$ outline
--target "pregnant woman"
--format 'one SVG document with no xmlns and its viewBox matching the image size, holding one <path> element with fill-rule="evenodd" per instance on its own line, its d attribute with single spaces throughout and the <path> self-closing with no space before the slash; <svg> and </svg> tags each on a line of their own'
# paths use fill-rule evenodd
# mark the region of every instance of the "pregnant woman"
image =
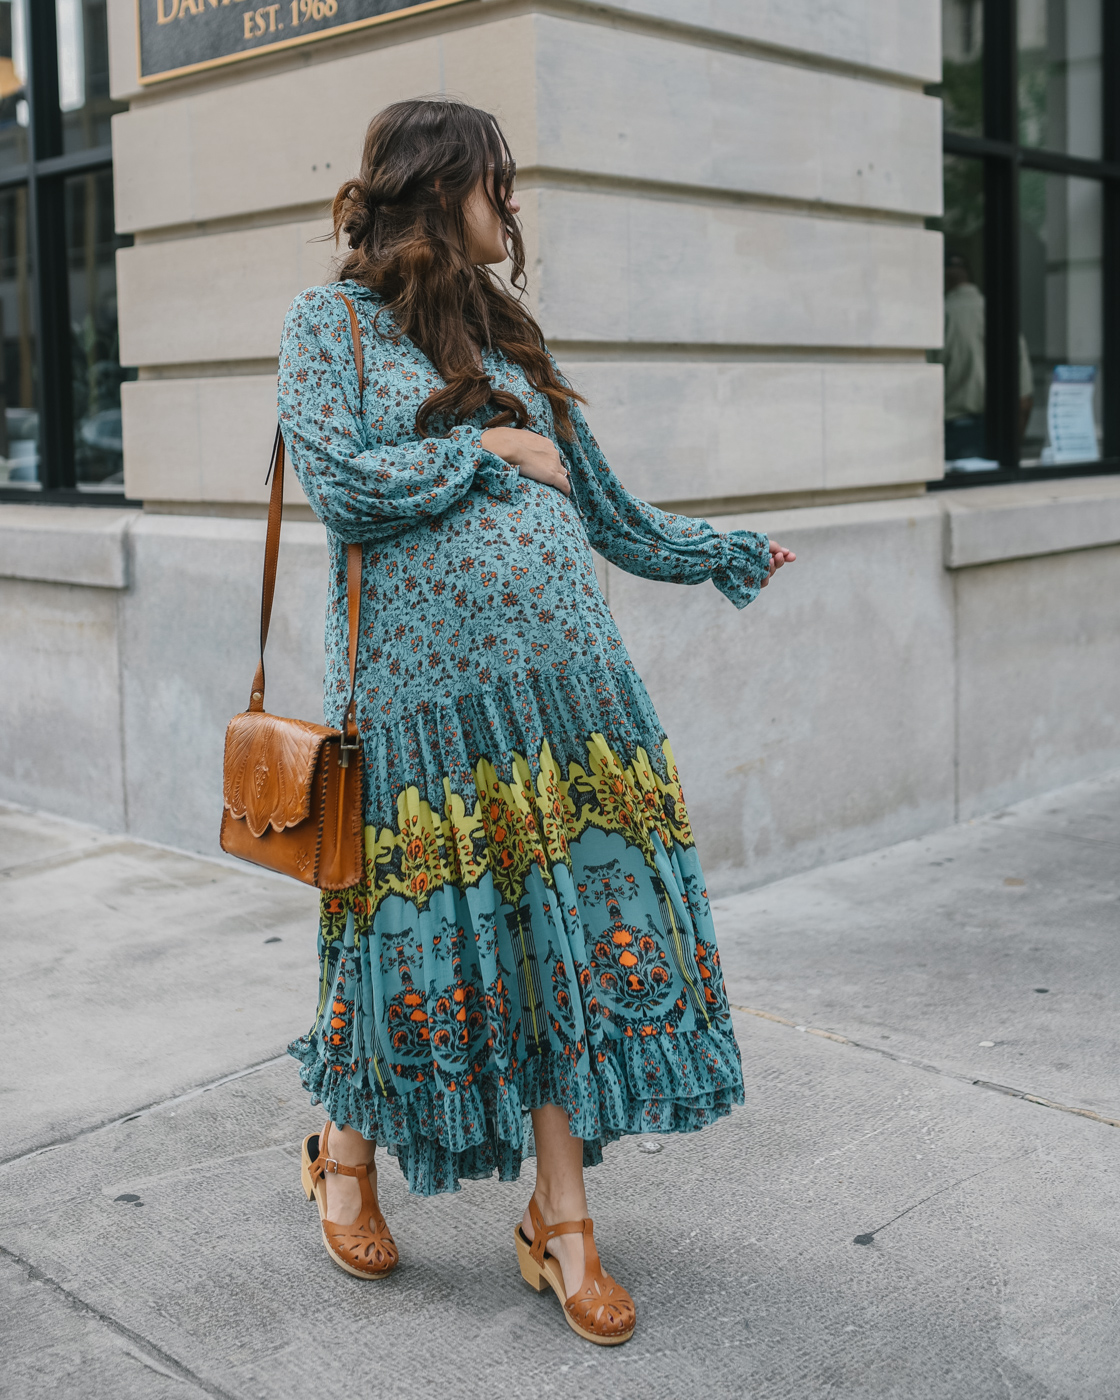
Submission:
<svg viewBox="0 0 1120 1400">
<path fill-rule="evenodd" d="M 339 724 L 349 701 L 346 545 L 364 546 L 356 695 L 365 788 L 366 880 L 356 889 L 323 893 L 319 933 L 320 997 L 314 1027 L 292 1046 L 305 1084 L 330 1120 L 303 1144 L 303 1184 L 318 1203 L 328 1253 L 350 1274 L 381 1279 L 397 1265 L 398 1250 L 376 1200 L 375 1145 L 395 1156 L 414 1193 L 453 1192 L 461 1179 L 517 1179 L 524 1155 L 536 1149 L 536 1187 L 510 1242 L 528 1283 L 557 1292 L 573 1330 L 599 1345 L 626 1341 L 636 1326 L 633 1299 L 600 1265 L 582 1176 L 621 1135 L 698 1131 L 743 1101 L 743 1083 L 704 884 L 670 746 L 595 581 L 592 547 L 622 570 L 688 585 L 708 579 L 742 608 L 792 554 L 752 531 L 720 535 L 703 521 L 664 513 L 630 496 L 611 472 L 526 306 L 487 270 L 509 258 L 515 293 L 524 287 L 524 258 L 509 150 L 492 116 L 459 102 L 414 100 L 387 107 L 368 128 L 360 177 L 344 184 L 333 205 L 336 235 L 349 241 L 338 282 L 299 294 L 287 315 L 280 358 L 279 421 L 302 486 L 331 541 L 325 714 Z M 356 364 L 351 308 L 365 373 Z"/>
</svg>

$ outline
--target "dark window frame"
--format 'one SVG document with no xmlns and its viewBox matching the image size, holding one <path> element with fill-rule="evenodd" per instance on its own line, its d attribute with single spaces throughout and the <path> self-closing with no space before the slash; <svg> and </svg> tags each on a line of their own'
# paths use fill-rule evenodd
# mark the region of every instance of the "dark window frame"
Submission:
<svg viewBox="0 0 1120 1400">
<path fill-rule="evenodd" d="M 1102 3 L 1102 159 L 1094 160 L 1021 144 L 1018 139 L 1017 0 L 983 0 L 983 137 L 944 131 L 943 153 L 978 159 L 983 163 L 987 316 L 986 359 L 988 455 L 1001 464 L 997 471 L 951 474 L 927 484 L 931 491 L 1006 482 L 1120 473 L 1120 3 Z M 1018 275 L 1019 169 L 1030 169 L 1099 181 L 1103 191 L 1103 455 L 1098 463 L 1024 468 L 1019 461 Z M 33 254 L 39 421 L 39 489 L 0 485 L 0 502 L 133 506 L 121 492 L 80 489 L 75 480 L 68 288 L 63 217 L 65 179 L 113 167 L 111 145 L 64 155 L 58 85 L 55 5 L 29 4 L 28 16 L 28 162 L 0 173 L 0 191 L 24 185 L 28 189 L 29 238 Z"/>
<path fill-rule="evenodd" d="M 69 292 L 65 235 L 65 181 L 72 176 L 93 174 L 113 167 L 111 144 L 64 155 L 58 76 L 58 47 L 55 4 L 27 4 L 27 98 L 29 110 L 27 163 L 0 171 L 0 192 L 22 186 L 27 189 L 29 234 L 33 273 L 33 319 L 36 329 L 36 364 L 39 424 L 39 486 L 0 485 L 0 501 L 33 504 L 78 504 L 94 506 L 135 505 L 121 491 L 81 488 L 76 484 Z"/>
<path fill-rule="evenodd" d="M 1120 3 L 1102 2 L 1101 68 L 1102 84 L 1102 159 L 1095 160 L 1019 143 L 1017 0 L 984 0 L 982 49 L 983 137 L 943 131 L 943 153 L 982 161 L 985 208 L 984 245 L 986 307 L 987 456 L 1001 464 L 997 471 L 949 474 L 928 484 L 929 490 L 954 489 L 1004 482 L 1113 474 L 1120 472 Z M 1091 179 L 1103 185 L 1102 263 L 1103 287 L 1102 419 L 1103 440 L 1101 461 L 1067 466 L 1022 467 L 1019 460 L 1019 172 L 1022 168 Z"/>
</svg>

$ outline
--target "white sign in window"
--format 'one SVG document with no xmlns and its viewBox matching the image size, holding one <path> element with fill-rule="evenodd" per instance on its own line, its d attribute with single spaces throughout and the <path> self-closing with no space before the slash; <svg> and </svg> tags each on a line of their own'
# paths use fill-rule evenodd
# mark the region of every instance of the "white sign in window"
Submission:
<svg viewBox="0 0 1120 1400">
<path fill-rule="evenodd" d="M 1056 365 L 1053 370 L 1047 405 L 1047 421 L 1049 444 L 1042 452 L 1042 463 L 1065 464 L 1097 460 L 1100 456 L 1094 414 L 1094 396 L 1097 371 L 1093 365 Z"/>
</svg>

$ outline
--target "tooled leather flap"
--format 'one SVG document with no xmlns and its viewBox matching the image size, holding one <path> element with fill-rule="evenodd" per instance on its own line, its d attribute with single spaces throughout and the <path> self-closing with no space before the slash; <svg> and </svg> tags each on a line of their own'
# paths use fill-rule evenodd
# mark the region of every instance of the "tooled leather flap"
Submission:
<svg viewBox="0 0 1120 1400">
<path fill-rule="evenodd" d="M 226 732 L 224 775 L 224 804 L 234 818 L 244 818 L 253 837 L 260 837 L 270 825 L 277 833 L 306 819 L 310 813 L 313 775 L 322 745 L 327 738 L 339 736 L 337 730 L 299 720 L 278 717 L 264 712 L 243 712 L 231 719 Z"/>
</svg>

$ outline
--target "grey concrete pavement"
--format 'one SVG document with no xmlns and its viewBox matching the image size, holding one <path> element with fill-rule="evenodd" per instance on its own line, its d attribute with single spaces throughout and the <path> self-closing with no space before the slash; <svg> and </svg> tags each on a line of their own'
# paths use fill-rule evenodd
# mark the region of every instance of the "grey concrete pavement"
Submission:
<svg viewBox="0 0 1120 1400">
<path fill-rule="evenodd" d="M 0 1015 L 5 1053 L 0 1161 L 281 1053 L 294 1028 L 303 1029 L 318 994 L 313 948 L 318 892 L 278 878 L 100 833 L 79 825 L 0 807 L 0 891 L 4 977 L 0 981 Z"/>
<path fill-rule="evenodd" d="M 1120 993 L 1120 782 L 1113 778 L 1067 790 L 1008 813 L 719 902 L 716 919 L 734 1001 L 793 1023 L 735 1013 L 748 1084 L 746 1108 L 698 1137 L 666 1139 L 655 1154 L 633 1140 L 615 1145 L 589 1181 L 601 1250 L 639 1302 L 639 1333 L 623 1349 L 598 1351 L 564 1328 L 557 1303 L 521 1283 L 509 1235 L 532 1184 L 471 1183 L 456 1197 L 412 1199 L 391 1161 L 381 1168 L 382 1199 L 405 1262 L 382 1284 L 351 1279 L 329 1263 L 298 1185 L 298 1140 L 318 1124 L 289 1061 L 267 1063 L 310 1018 L 316 982 L 307 892 L 246 873 L 10 811 L 0 823 L 4 987 L 0 1225 L 0 1394 L 15 1397 L 301 1397 L 339 1390 L 370 1396 L 826 1397 L 830 1400 L 1112 1400 L 1120 1390 L 1120 1129 L 969 1083 L 988 1080 L 1115 1118 L 1116 999 Z M 149 1006 L 134 1031 L 120 1025 L 139 997 Z M 858 1044 L 797 1032 L 796 1024 L 831 1032 Z"/>
<path fill-rule="evenodd" d="M 1017 804 L 989 817 L 775 883 L 713 905 L 731 999 L 956 1071 L 1120 1118 L 1120 773 Z"/>
</svg>

